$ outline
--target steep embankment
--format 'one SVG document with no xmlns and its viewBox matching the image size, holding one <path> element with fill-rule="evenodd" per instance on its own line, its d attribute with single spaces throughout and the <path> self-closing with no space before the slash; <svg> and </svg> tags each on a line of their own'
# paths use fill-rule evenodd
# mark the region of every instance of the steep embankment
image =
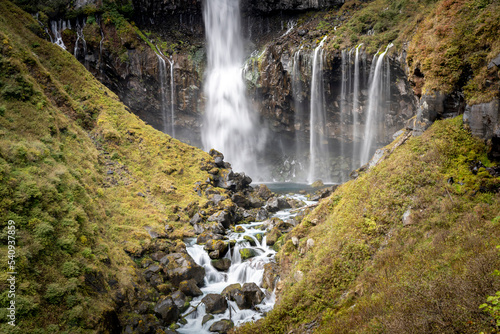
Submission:
<svg viewBox="0 0 500 334">
<path fill-rule="evenodd" d="M 38 36 L 44 36 L 40 26 L 32 17 L 7 1 L 0 1 L 0 220 L 2 245 L 0 249 L 0 291 L 0 332 L 5 333 L 48 333 L 67 332 L 76 333 L 92 331 L 116 332 L 129 323 L 132 329 L 148 320 L 147 327 L 159 325 L 152 309 L 161 294 L 167 295 L 173 287 L 160 276 L 155 287 L 145 282 L 139 265 L 143 255 L 155 252 L 183 252 L 184 246 L 180 238 L 194 233 L 188 219 L 202 206 L 207 216 L 219 210 L 235 209 L 225 189 L 216 189 L 217 175 L 227 175 L 226 169 L 215 166 L 213 157 L 147 126 L 127 109 L 112 92 L 97 81 L 72 55 Z M 12 299 L 8 294 L 8 272 L 17 271 L 16 282 L 16 327 L 7 324 L 7 306 Z M 9 220 L 15 221 L 15 266 L 8 268 L 7 246 Z M 221 195 L 217 205 L 209 201 L 205 189 Z M 131 311 L 141 308 L 140 314 Z"/>
<path fill-rule="evenodd" d="M 288 235 L 278 256 L 281 269 L 280 297 L 275 309 L 261 322 L 256 325 L 243 327 L 238 333 L 303 333 L 308 332 L 331 333 L 467 333 L 490 332 L 494 330 L 493 319 L 478 307 L 500 288 L 500 279 L 492 274 L 500 265 L 500 257 L 496 248 L 500 243 L 500 193 L 499 168 L 493 169 L 486 156 L 487 148 L 464 128 L 460 118 L 436 122 L 422 137 L 409 138 L 404 134 L 388 147 L 380 163 L 357 179 L 340 186 L 332 196 L 326 199 Z M 294 245 L 293 236 L 299 240 Z"/>
</svg>

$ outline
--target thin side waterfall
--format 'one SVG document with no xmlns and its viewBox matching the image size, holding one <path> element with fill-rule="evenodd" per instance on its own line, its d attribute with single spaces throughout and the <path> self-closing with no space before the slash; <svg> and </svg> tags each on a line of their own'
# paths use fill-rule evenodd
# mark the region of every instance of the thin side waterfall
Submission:
<svg viewBox="0 0 500 334">
<path fill-rule="evenodd" d="M 390 43 L 386 48 L 384 52 L 377 57 L 377 55 L 373 58 L 369 91 L 367 112 L 364 133 L 364 142 L 361 150 L 360 161 L 362 165 L 368 163 L 374 143 L 378 135 L 377 126 L 380 110 L 381 102 L 385 102 L 386 100 L 383 93 L 388 90 L 383 88 L 384 84 L 383 72 L 382 70 L 385 56 L 389 48 L 393 46 Z"/>
<path fill-rule="evenodd" d="M 79 42 L 80 40 L 83 48 L 84 65 L 87 69 L 88 67 L 87 54 L 87 44 L 84 35 L 83 30 L 86 24 L 85 20 L 82 21 L 82 25 L 81 26 L 79 22 L 77 19 L 76 27 L 77 39 L 75 43 L 74 50 L 74 54 L 75 58 L 78 58 L 78 49 Z"/>
<path fill-rule="evenodd" d="M 323 51 L 322 47 L 327 37 L 326 35 L 315 49 L 313 59 L 311 86 L 310 117 L 310 161 L 308 178 L 308 182 L 311 183 L 315 182 L 317 177 L 317 159 L 321 156 L 321 160 L 328 161 L 328 150 L 323 143 L 326 139 L 326 116 L 324 102 L 323 71 Z"/>
<path fill-rule="evenodd" d="M 292 74 L 292 95 L 294 99 L 294 107 L 295 111 L 294 116 L 295 140 L 296 144 L 296 163 L 300 163 L 298 160 L 305 148 L 302 144 L 303 142 L 300 138 L 300 132 L 304 132 L 304 112 L 302 103 L 303 101 L 303 89 L 301 79 L 301 48 L 293 55 Z"/>
<path fill-rule="evenodd" d="M 160 87 L 161 107 L 160 105 L 162 115 L 163 123 L 163 132 L 167 133 L 168 127 L 168 123 L 167 119 L 168 117 L 166 109 L 167 104 L 165 91 L 166 89 L 165 85 L 166 77 L 166 63 L 164 59 L 161 55 L 157 54 L 158 59 L 159 63 L 159 71 Z"/>
<path fill-rule="evenodd" d="M 360 80 L 359 55 L 359 48 L 363 45 L 361 44 L 356 47 L 354 65 L 354 72 L 353 95 L 352 123 L 353 125 L 353 153 L 351 169 L 354 170 L 357 168 L 356 161 L 359 155 L 359 143 L 360 139 L 359 128 L 359 120 L 358 113 L 360 112 L 359 95 Z"/>
<path fill-rule="evenodd" d="M 62 38 L 61 32 L 67 29 L 71 29 L 71 25 L 68 20 L 68 22 L 61 20 L 57 21 L 52 21 L 51 24 L 51 30 L 54 37 L 53 42 L 53 43 L 66 50 L 66 47 Z"/>
<path fill-rule="evenodd" d="M 242 171 L 255 176 L 263 173 L 257 169 L 256 159 L 260 144 L 265 140 L 265 136 L 260 132 L 255 114 L 249 107 L 246 95 L 246 88 L 243 78 L 242 68 L 244 63 L 243 46 L 240 19 L 240 8 L 238 0 L 205 0 L 203 12 L 207 42 L 207 58 L 208 62 L 205 85 L 207 100 L 204 125 L 202 131 L 202 139 L 205 150 L 216 149 L 224 154 L 227 161 L 231 161 L 235 170 Z"/>
<path fill-rule="evenodd" d="M 346 121 L 347 121 L 349 115 L 348 104 L 348 100 L 350 93 L 350 65 L 351 52 L 344 49 L 341 53 L 341 76 L 340 117 L 340 135 L 341 139 L 340 156 L 345 157 L 346 156 L 345 147 L 345 142 L 348 138 Z"/>
<path fill-rule="evenodd" d="M 175 138 L 175 109 L 174 92 L 175 88 L 174 77 L 174 60 L 172 59 L 166 58 L 169 63 L 170 67 L 170 99 L 171 125 L 171 136 Z"/>
</svg>

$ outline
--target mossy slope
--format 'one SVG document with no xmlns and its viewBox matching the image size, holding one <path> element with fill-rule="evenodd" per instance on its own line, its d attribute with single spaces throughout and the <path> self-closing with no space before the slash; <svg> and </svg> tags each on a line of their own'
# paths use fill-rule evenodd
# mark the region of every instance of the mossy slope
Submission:
<svg viewBox="0 0 500 334">
<path fill-rule="evenodd" d="M 110 331 L 117 321 L 112 314 L 115 306 L 112 296 L 118 292 L 125 293 L 135 279 L 134 263 L 126 252 L 135 256 L 153 242 L 150 233 L 165 233 L 165 224 L 170 224 L 175 230 L 168 233 L 169 242 L 175 247 L 176 239 L 192 233 L 187 222 L 191 208 L 203 205 L 205 200 L 194 192 L 195 183 L 205 181 L 210 175 L 201 168 L 212 158 L 207 154 L 156 131 L 131 114 L 112 92 L 102 85 L 69 53 L 36 36 L 42 34 L 36 21 L 8 1 L 0 1 L 0 222 L 2 245 L 0 249 L 0 304 L 0 332 L 5 333 L 69 333 Z M 7 223 L 9 219 L 16 222 L 17 327 L 6 324 L 5 309 L 7 302 Z"/>
<path fill-rule="evenodd" d="M 283 274 L 280 299 L 275 308 L 265 319 L 255 325 L 244 326 L 238 333 L 305 333 L 308 329 L 321 333 L 471 333 L 495 331 L 491 318 L 478 307 L 500 287 L 500 279 L 491 274 L 500 266 L 500 256 L 496 248 L 500 243 L 500 209 L 499 178 L 491 176 L 484 167 L 472 172 L 471 166 L 491 165 L 486 156 L 487 148 L 464 129 L 460 118 L 435 123 L 422 137 L 409 139 L 376 167 L 360 177 L 341 186 L 332 196 L 325 200 L 289 234 L 278 256 Z M 305 246 L 307 239 L 313 239 L 315 247 L 307 251 Z M 296 248 L 290 240 L 294 236 L 300 239 L 300 245 Z"/>
</svg>

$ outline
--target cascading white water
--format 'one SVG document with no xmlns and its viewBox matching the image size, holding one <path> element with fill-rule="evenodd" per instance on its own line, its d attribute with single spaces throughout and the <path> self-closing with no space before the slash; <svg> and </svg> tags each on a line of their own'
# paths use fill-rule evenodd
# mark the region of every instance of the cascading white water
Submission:
<svg viewBox="0 0 500 334">
<path fill-rule="evenodd" d="M 194 298 L 191 302 L 191 306 L 185 313 L 187 323 L 176 330 L 180 333 L 190 334 L 194 333 L 201 334 L 210 334 L 209 329 L 212 324 L 222 319 L 231 319 L 236 326 L 249 321 L 256 321 L 273 308 L 275 301 L 275 294 L 267 292 L 263 301 L 252 309 L 240 309 L 234 301 L 227 301 L 230 307 L 222 314 L 213 314 L 214 318 L 203 325 L 203 319 L 206 314 L 205 307 L 201 301 L 206 294 L 213 293 L 220 294 L 228 286 L 235 283 L 255 283 L 260 287 L 262 283 L 265 264 L 273 260 L 275 251 L 267 245 L 266 236 L 257 239 L 258 234 L 265 233 L 259 228 L 262 222 L 240 225 L 246 230 L 242 233 L 229 232 L 227 236 L 229 240 L 235 240 L 235 247 L 229 250 L 225 257 L 231 260 L 231 266 L 227 272 L 219 272 L 211 265 L 212 261 L 202 245 L 195 244 L 193 240 L 187 243 L 187 251 L 196 263 L 205 268 L 205 285 L 201 289 L 204 295 Z M 300 212 L 296 210 L 287 209 L 277 212 L 274 216 L 286 221 Z M 258 256 L 242 261 L 239 250 L 245 248 L 250 248 L 257 252 Z M 304 195 L 294 195 L 289 197 L 306 202 L 306 207 L 314 202 L 306 200 Z M 252 238 L 255 247 L 250 245 L 244 236 Z"/>
<path fill-rule="evenodd" d="M 51 30 L 54 37 L 53 42 L 55 44 L 66 50 L 66 47 L 62 38 L 61 32 L 67 29 L 71 29 L 71 25 L 69 21 L 65 22 L 67 21 L 59 20 L 61 21 L 52 21 L 51 24 Z"/>
<path fill-rule="evenodd" d="M 87 44 L 84 35 L 83 30 L 86 24 L 85 20 L 82 21 L 82 25 L 81 26 L 79 22 L 77 19 L 76 25 L 76 29 L 77 39 L 75 43 L 74 50 L 74 58 L 78 58 L 79 43 L 80 39 L 83 47 L 84 66 L 88 69 L 87 52 Z"/>
<path fill-rule="evenodd" d="M 384 81 L 382 68 L 385 55 L 392 45 L 392 43 L 386 47 L 384 52 L 378 56 L 375 54 L 372 64 L 372 68 L 370 76 L 371 77 L 368 100 L 368 105 L 364 133 L 364 139 L 360 157 L 360 161 L 362 165 L 367 163 L 369 161 L 372 148 L 378 134 L 377 131 L 380 105 L 381 101 L 386 102 L 386 99 L 383 93 L 390 90 L 383 88 L 384 84 L 391 84 L 388 82 Z"/>
<path fill-rule="evenodd" d="M 353 125 L 353 149 L 351 169 L 354 170 L 359 166 L 355 165 L 359 155 L 359 140 L 360 142 L 359 133 L 359 119 L 358 114 L 360 111 L 359 97 L 360 83 L 360 69 L 359 50 L 362 45 L 362 43 L 356 47 L 354 65 L 354 72 L 353 95 L 352 123 Z"/>
<path fill-rule="evenodd" d="M 323 45 L 327 38 L 326 35 L 321 41 L 314 51 L 311 83 L 310 118 L 310 160 L 308 178 L 308 182 L 311 183 L 315 182 L 317 177 L 317 160 L 320 156 L 322 161 L 328 161 L 328 147 L 325 148 L 326 134 L 326 115 L 324 103 L 323 70 Z"/>
<path fill-rule="evenodd" d="M 228 161 L 232 163 L 233 169 L 257 176 L 263 172 L 257 170 L 256 156 L 265 138 L 264 134 L 259 131 L 255 113 L 250 110 L 246 95 L 246 87 L 242 77 L 242 67 L 244 58 L 242 36 L 240 24 L 240 15 L 239 0 L 205 0 L 203 12 L 207 42 L 207 50 L 208 66 L 206 74 L 205 89 L 207 100 L 204 125 L 202 131 L 202 139 L 205 150 L 216 149 L 222 152 Z"/>
<path fill-rule="evenodd" d="M 161 94 L 161 108 L 163 123 L 163 132 L 169 134 L 175 138 L 175 123 L 174 86 L 174 61 L 164 56 L 160 49 L 156 45 L 156 48 L 159 53 L 157 55 L 159 62 L 159 74 Z M 167 76 L 166 65 L 165 58 L 168 62 L 170 67 L 170 117 L 168 114 L 167 107 L 166 86 Z"/>
</svg>

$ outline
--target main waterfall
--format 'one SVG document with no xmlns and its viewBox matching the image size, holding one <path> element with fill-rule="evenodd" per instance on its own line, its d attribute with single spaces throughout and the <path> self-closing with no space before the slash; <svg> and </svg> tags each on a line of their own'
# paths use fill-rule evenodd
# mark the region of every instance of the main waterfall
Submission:
<svg viewBox="0 0 500 334">
<path fill-rule="evenodd" d="M 244 58 L 243 49 L 243 39 L 240 26 L 240 15 L 239 0 L 205 0 L 204 5 L 204 18 L 207 42 L 207 48 L 208 68 L 206 73 L 205 92 L 208 99 L 205 114 L 205 119 L 202 132 L 202 139 L 205 150 L 216 149 L 222 152 L 228 161 L 232 162 L 234 170 L 243 171 L 252 175 L 258 175 L 256 159 L 260 144 L 266 139 L 259 129 L 256 117 L 249 107 L 246 95 L 246 87 L 242 77 L 242 67 Z"/>
</svg>

